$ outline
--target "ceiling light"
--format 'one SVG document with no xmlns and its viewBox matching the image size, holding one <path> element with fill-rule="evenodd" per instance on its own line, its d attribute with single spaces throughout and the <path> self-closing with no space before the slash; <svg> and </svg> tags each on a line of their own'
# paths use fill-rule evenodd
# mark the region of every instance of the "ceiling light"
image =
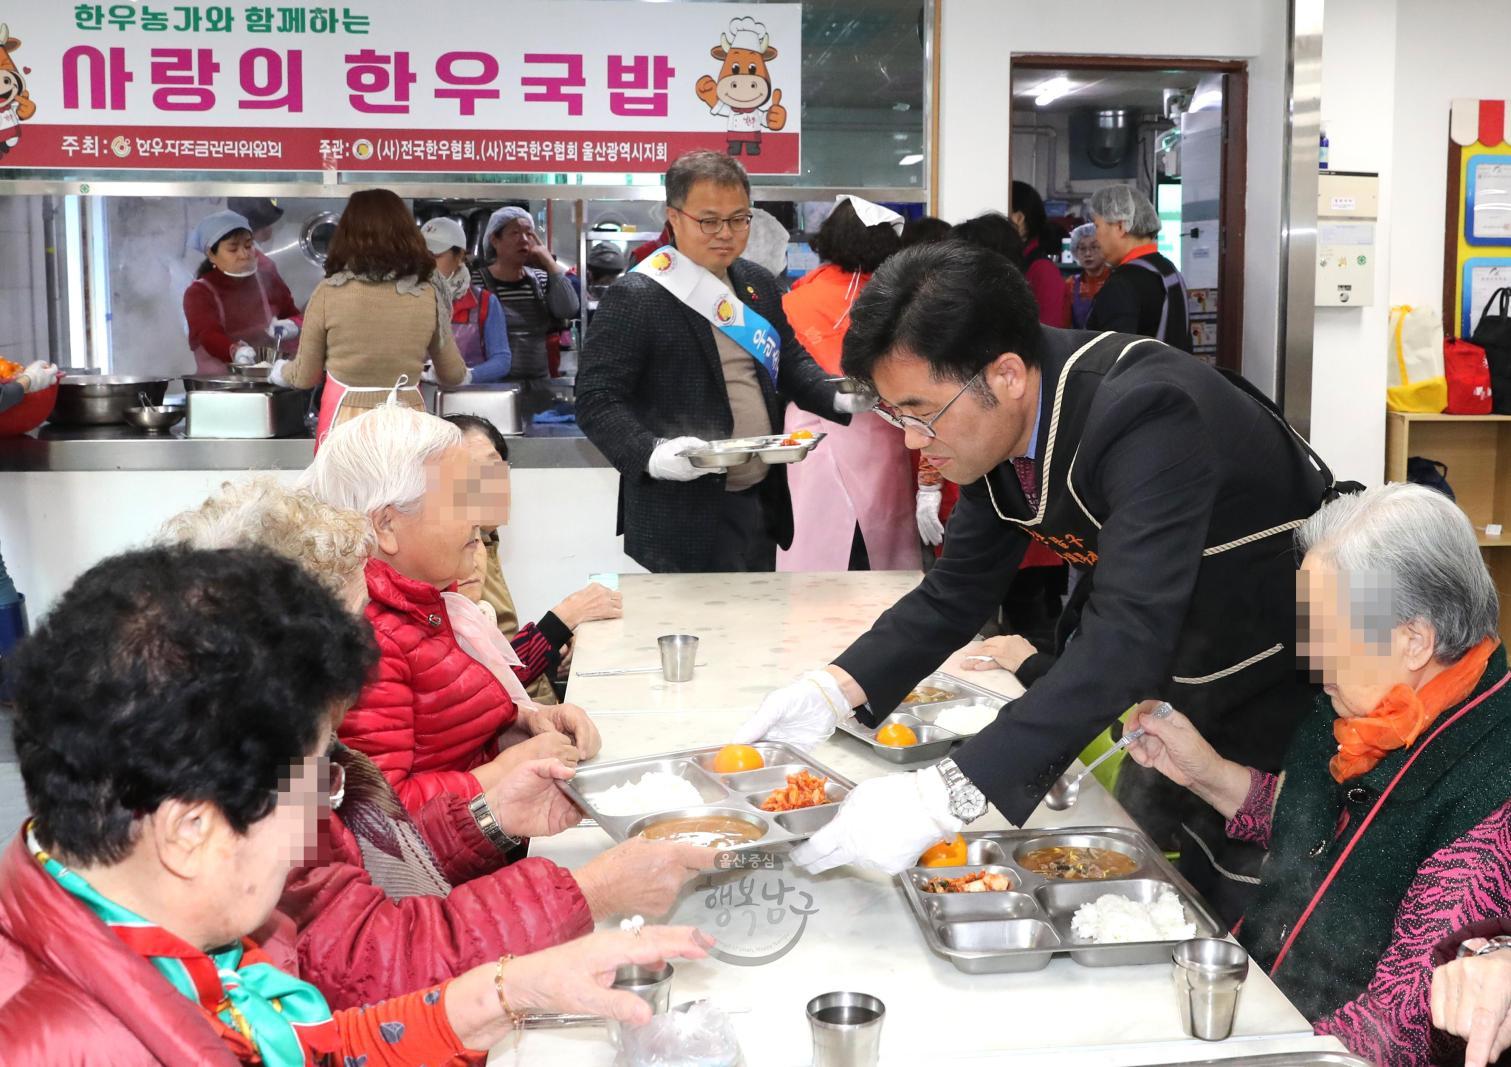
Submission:
<svg viewBox="0 0 1511 1067">
<path fill-rule="evenodd" d="M 903 156 L 899 161 L 899 166 L 909 166 L 918 164 L 922 162 L 924 158 L 923 154 L 916 153 Z"/>
<path fill-rule="evenodd" d="M 1035 95 L 1035 102 L 1037 106 L 1044 107 L 1061 97 L 1071 92 L 1076 88 L 1067 76 L 1056 76 L 1028 91 Z"/>
</svg>

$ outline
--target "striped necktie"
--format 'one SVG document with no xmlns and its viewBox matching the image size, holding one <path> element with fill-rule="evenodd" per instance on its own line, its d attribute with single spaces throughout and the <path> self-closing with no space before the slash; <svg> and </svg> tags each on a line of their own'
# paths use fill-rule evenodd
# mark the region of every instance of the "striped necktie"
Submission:
<svg viewBox="0 0 1511 1067">
<path fill-rule="evenodd" d="M 1037 485 L 1037 474 L 1035 461 L 1027 457 L 1018 457 L 1011 460 L 1024 495 L 1027 500 L 1030 510 L 1036 512 L 1038 508 L 1039 496 Z"/>
</svg>

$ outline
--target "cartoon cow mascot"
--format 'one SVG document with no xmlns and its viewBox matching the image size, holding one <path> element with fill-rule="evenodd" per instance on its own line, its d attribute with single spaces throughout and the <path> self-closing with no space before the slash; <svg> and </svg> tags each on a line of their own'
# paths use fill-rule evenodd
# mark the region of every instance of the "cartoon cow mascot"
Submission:
<svg viewBox="0 0 1511 1067">
<path fill-rule="evenodd" d="M 26 89 L 22 74 L 11 58 L 11 54 L 18 49 L 21 43 L 18 39 L 9 36 L 8 25 L 0 24 L 0 158 L 19 143 L 21 122 L 31 118 L 35 111 L 35 106 Z"/>
<path fill-rule="evenodd" d="M 769 45 L 769 36 L 764 25 L 751 17 L 731 20 L 728 34 L 722 34 L 720 44 L 709 53 L 722 64 L 717 78 L 706 75 L 698 79 L 696 93 L 713 115 L 725 117 L 727 121 L 728 155 L 760 156 L 762 128 L 779 132 L 786 125 L 787 111 L 781 104 L 781 90 L 773 90 L 767 63 L 777 57 L 778 51 Z"/>
</svg>

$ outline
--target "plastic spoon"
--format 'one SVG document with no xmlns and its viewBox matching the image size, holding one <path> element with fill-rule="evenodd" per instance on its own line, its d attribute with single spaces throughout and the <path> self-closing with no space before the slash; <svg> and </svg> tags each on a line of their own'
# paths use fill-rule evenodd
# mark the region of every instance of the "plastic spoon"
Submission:
<svg viewBox="0 0 1511 1067">
<path fill-rule="evenodd" d="M 1082 780 L 1104 762 L 1119 752 L 1124 751 L 1131 743 L 1145 735 L 1146 729 L 1139 727 L 1127 733 L 1114 745 L 1095 759 L 1079 774 L 1072 778 L 1062 775 L 1053 785 L 1043 799 L 1044 805 L 1054 811 L 1064 811 L 1076 802 Z M 1174 709 L 1168 702 L 1161 702 L 1151 713 L 1156 718 L 1163 719 L 1168 717 Z"/>
</svg>

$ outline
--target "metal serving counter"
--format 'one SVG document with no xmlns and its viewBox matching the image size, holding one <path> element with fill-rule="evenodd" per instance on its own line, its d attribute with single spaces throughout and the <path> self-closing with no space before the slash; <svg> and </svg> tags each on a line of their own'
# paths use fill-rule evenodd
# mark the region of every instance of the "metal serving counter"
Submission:
<svg viewBox="0 0 1511 1067">
<path fill-rule="evenodd" d="M 168 433 L 147 433 L 124 426 L 66 429 L 45 426 L 33 434 L 0 439 L 0 472 L 123 471 L 208 471 L 301 470 L 309 464 L 313 455 L 313 439 L 308 437 L 251 440 L 187 438 L 179 427 Z M 575 426 L 531 425 L 523 436 L 509 438 L 510 466 L 516 470 L 609 467 L 608 462 Z"/>
</svg>

